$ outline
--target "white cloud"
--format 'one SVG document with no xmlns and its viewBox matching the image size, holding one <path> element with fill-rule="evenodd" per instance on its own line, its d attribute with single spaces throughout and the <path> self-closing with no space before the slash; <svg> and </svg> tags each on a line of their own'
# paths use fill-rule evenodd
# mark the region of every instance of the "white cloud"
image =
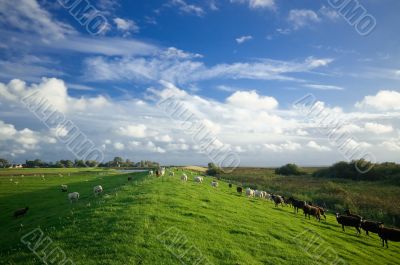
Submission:
<svg viewBox="0 0 400 265">
<path fill-rule="evenodd" d="M 278 102 L 275 98 L 266 96 L 262 96 L 258 95 L 256 91 L 237 91 L 227 98 L 227 103 L 242 108 L 248 109 L 269 110 L 277 108 L 278 104 Z"/>
<path fill-rule="evenodd" d="M 384 90 L 380 90 L 376 95 L 372 96 L 367 96 L 360 102 L 356 102 L 356 107 L 361 108 L 370 108 L 381 111 L 398 110 L 400 110 L 400 93 L 396 91 Z"/>
<path fill-rule="evenodd" d="M 299 143 L 297 143 L 290 141 L 286 141 L 285 143 L 277 144 L 264 144 L 264 146 L 265 148 L 274 152 L 295 151 L 298 150 L 302 147 L 301 146 Z"/>
<path fill-rule="evenodd" d="M 323 5 L 320 9 L 319 12 L 321 15 L 331 20 L 336 20 L 340 18 L 339 14 L 333 9 L 329 7 Z"/>
<path fill-rule="evenodd" d="M 190 4 L 189 4 L 183 0 L 170 0 L 169 4 L 172 6 L 178 7 L 179 10 L 183 13 L 190 14 L 198 16 L 203 16 L 205 13 L 204 9 L 201 7 L 196 5 Z"/>
<path fill-rule="evenodd" d="M 115 144 L 113 145 L 116 150 L 124 150 L 125 149 L 125 145 L 119 142 L 115 142 L 117 143 L 113 143 Z"/>
<path fill-rule="evenodd" d="M 75 31 L 68 25 L 53 19 L 50 13 L 41 7 L 36 0 L 21 0 L 17 2 L 13 1 L 0 1 L 0 25 L 4 28 L 14 28 L 26 32 L 33 32 L 40 35 L 49 40 L 58 39 L 64 39 L 66 35 L 75 33 Z"/>
<path fill-rule="evenodd" d="M 275 4 L 275 0 L 231 0 L 231 3 L 243 3 L 243 4 L 247 3 L 250 8 L 255 9 L 263 8 L 274 9 L 276 8 Z"/>
<path fill-rule="evenodd" d="M 248 36 L 243 36 L 236 38 L 236 42 L 239 44 L 241 44 L 248 41 L 252 40 L 254 38 L 250 35 L 246 35 Z"/>
<path fill-rule="evenodd" d="M 323 90 L 344 90 L 344 88 L 339 86 L 329 85 L 313 84 L 307 84 L 303 86 L 314 89 Z"/>
<path fill-rule="evenodd" d="M 328 147 L 320 145 L 314 141 L 309 141 L 307 144 L 307 146 L 315 150 L 320 151 L 329 151 L 332 150 Z"/>
<path fill-rule="evenodd" d="M 369 122 L 365 124 L 365 127 L 366 131 L 373 133 L 378 134 L 388 133 L 393 131 L 393 127 L 390 125 L 385 125 L 377 123 L 371 122 Z"/>
<path fill-rule="evenodd" d="M 135 21 L 127 19 L 124 19 L 117 17 L 113 19 L 113 20 L 116 25 L 118 30 L 125 32 L 131 32 L 135 33 L 139 32 L 140 28 L 139 27 L 135 22 Z"/>
<path fill-rule="evenodd" d="M 320 21 L 320 19 L 316 13 L 314 11 L 305 9 L 292 9 L 294 10 L 290 10 L 288 18 L 288 20 L 292 25 L 294 29 L 298 29 L 306 26 L 310 24 L 315 23 Z"/>
<path fill-rule="evenodd" d="M 124 127 L 120 127 L 118 131 L 118 132 L 120 135 L 132 137 L 137 138 L 144 138 L 148 135 L 147 131 L 147 127 L 143 124 L 138 124 L 140 125 L 129 125 Z"/>
<path fill-rule="evenodd" d="M 4 123 L 4 122 L 0 120 L 0 140 L 5 140 L 12 139 L 12 138 L 17 132 L 17 131 L 13 125 Z"/>
</svg>

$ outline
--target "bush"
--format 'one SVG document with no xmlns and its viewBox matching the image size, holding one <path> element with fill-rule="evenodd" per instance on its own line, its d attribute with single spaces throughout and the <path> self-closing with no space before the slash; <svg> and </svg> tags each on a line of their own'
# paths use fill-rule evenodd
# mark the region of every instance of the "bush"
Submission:
<svg viewBox="0 0 400 265">
<path fill-rule="evenodd" d="M 304 174 L 304 173 L 300 171 L 299 167 L 295 164 L 288 164 L 276 169 L 275 170 L 275 174 L 279 175 L 283 175 L 287 176 L 292 175 L 300 175 Z"/>
</svg>

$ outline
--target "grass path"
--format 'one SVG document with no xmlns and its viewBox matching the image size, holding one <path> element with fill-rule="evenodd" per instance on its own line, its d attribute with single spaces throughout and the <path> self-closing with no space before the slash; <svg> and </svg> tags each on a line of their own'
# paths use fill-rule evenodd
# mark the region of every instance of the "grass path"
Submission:
<svg viewBox="0 0 400 265">
<path fill-rule="evenodd" d="M 328 215 L 328 221 L 319 223 L 314 220 L 305 220 L 302 214 L 295 215 L 289 207 L 275 208 L 271 202 L 248 198 L 236 194 L 235 189 L 222 182 L 217 189 L 210 187 L 211 178 L 206 178 L 204 183 L 200 185 L 193 182 L 193 176 L 189 176 L 189 182 L 183 184 L 179 179 L 181 170 L 174 177 L 154 178 L 142 173 L 135 173 L 133 182 L 127 183 L 127 175 L 111 174 L 101 176 L 96 172 L 75 172 L 69 177 L 48 176 L 45 181 L 33 177 L 21 179 L 19 184 L 15 184 L 5 177 L 0 177 L 0 235 L 0 252 L 1 264 L 42 264 L 20 241 L 20 237 L 38 226 L 77 264 L 181 264 L 179 257 L 187 264 L 192 264 L 201 257 L 199 264 L 280 264 L 326 264 L 334 261 L 336 256 L 347 264 L 400 264 L 400 244 L 391 242 L 389 249 L 382 248 L 378 236 L 355 236 L 355 229 L 348 229 L 343 234 L 333 215 Z M 66 199 L 66 194 L 61 193 L 58 188 L 62 184 L 68 184 L 71 191 L 81 192 L 81 200 L 72 206 Z M 11 218 L 12 211 L 29 203 L 31 209 L 26 217 L 15 220 Z M 95 198 L 91 192 L 92 187 L 98 184 L 104 185 L 105 195 Z M 328 251 L 319 259 L 318 254 L 324 251 Z"/>
</svg>

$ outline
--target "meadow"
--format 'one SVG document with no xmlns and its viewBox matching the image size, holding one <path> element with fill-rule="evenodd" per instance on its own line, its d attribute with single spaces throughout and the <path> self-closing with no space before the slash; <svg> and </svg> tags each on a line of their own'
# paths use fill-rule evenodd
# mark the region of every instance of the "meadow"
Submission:
<svg viewBox="0 0 400 265">
<path fill-rule="evenodd" d="M 190 170 L 186 169 L 189 179 L 186 183 L 180 180 L 182 170 L 175 170 L 175 176 L 153 177 L 144 172 L 124 174 L 113 170 L 91 169 L 24 169 L 20 170 L 1 170 L 0 175 L 0 264 L 44 264 L 20 241 L 22 237 L 38 227 L 52 240 L 53 244 L 63 250 L 74 264 L 305 264 L 400 264 L 400 243 L 389 242 L 389 249 L 383 248 L 377 234 L 356 236 L 354 228 L 349 228 L 342 232 L 333 215 L 329 213 L 326 221 L 307 220 L 301 213 L 295 215 L 291 207 L 275 208 L 272 202 L 260 199 L 251 198 L 238 194 L 235 187 L 229 188 L 227 182 L 219 181 L 219 188 L 210 187 L 211 178 L 207 176 L 202 184 L 194 183 Z M 60 190 L 60 184 L 67 184 L 70 191 L 78 191 L 81 195 L 79 202 L 71 204 Z M 31 207 L 26 216 L 16 219 L 12 217 L 14 210 L 26 206 Z M 94 185 L 103 185 L 104 195 L 95 197 L 92 192 Z M 127 181 L 128 176 L 134 177 L 132 182 Z"/>
<path fill-rule="evenodd" d="M 238 168 L 230 173 L 220 175 L 220 177 L 228 181 L 241 185 L 250 187 L 261 190 L 266 190 L 272 193 L 280 194 L 288 197 L 292 196 L 298 199 L 313 202 L 328 209 L 333 212 L 342 212 L 346 209 L 350 209 L 368 219 L 383 221 L 386 225 L 390 225 L 400 227 L 400 185 L 396 182 L 386 180 L 382 181 L 356 181 L 348 179 L 328 178 L 322 178 L 312 177 L 312 173 L 319 168 L 301 168 L 307 174 L 300 176 L 279 176 L 274 173 L 274 169 L 268 168 Z"/>
</svg>

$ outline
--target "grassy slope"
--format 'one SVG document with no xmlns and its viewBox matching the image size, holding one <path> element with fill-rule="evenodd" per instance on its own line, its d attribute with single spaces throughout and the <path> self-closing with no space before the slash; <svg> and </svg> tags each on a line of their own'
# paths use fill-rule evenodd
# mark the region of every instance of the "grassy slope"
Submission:
<svg viewBox="0 0 400 265">
<path fill-rule="evenodd" d="M 357 237 L 353 229 L 347 229 L 346 233 L 342 233 L 333 216 L 329 214 L 327 222 L 318 223 L 314 220 L 305 220 L 301 214 L 295 216 L 288 207 L 276 209 L 272 203 L 237 195 L 233 188 L 229 189 L 225 183 L 220 183 L 219 189 L 213 189 L 208 183 L 212 180 L 208 177 L 202 185 L 195 184 L 191 175 L 189 183 L 181 183 L 179 179 L 180 171 L 175 177 L 151 178 L 142 173 L 135 174 L 135 182 L 127 184 L 126 175 L 99 176 L 96 172 L 76 172 L 69 177 L 47 176 L 45 181 L 32 177 L 19 178 L 19 184 L 10 181 L 8 177 L 0 177 L 0 252 L 2 264 L 41 264 L 19 241 L 19 237 L 39 226 L 57 243 L 76 264 L 180 264 L 179 260 L 156 237 L 172 227 L 179 229 L 180 235 L 187 239 L 186 244 L 172 247 L 172 251 L 179 253 L 183 249 L 189 249 L 189 253 L 195 252 L 189 247 L 196 247 L 212 264 L 326 264 L 309 256 L 302 250 L 310 241 L 310 233 L 295 238 L 308 227 L 322 238 L 323 245 L 321 249 L 332 247 L 347 264 L 398 264 L 400 259 L 400 243 L 390 243 L 390 249 L 383 249 L 376 234 L 369 238 L 364 235 Z M 71 190 L 81 192 L 81 199 L 79 203 L 72 205 L 66 200 L 66 195 L 58 191 L 59 184 L 69 184 Z M 13 220 L 10 216 L 15 208 L 24 207 L 27 203 L 32 209 L 24 219 Z M 107 195 L 95 199 L 91 193 L 91 188 L 98 184 L 102 184 Z M 160 238 L 172 244 L 174 236 L 164 234 Z"/>
</svg>

